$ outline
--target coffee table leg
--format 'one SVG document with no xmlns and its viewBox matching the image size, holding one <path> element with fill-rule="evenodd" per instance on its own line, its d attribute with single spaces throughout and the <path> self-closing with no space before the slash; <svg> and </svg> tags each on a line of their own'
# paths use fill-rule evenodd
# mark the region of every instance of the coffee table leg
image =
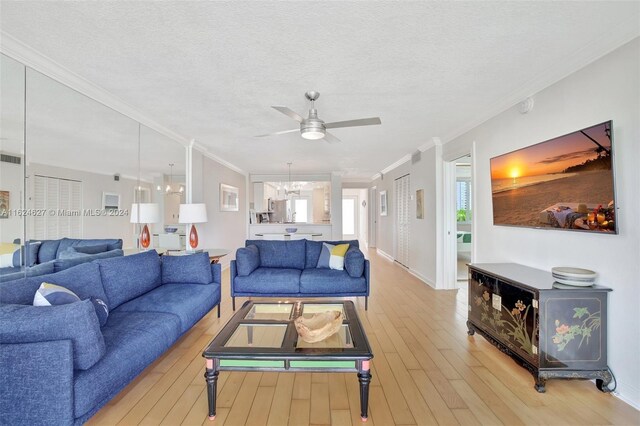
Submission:
<svg viewBox="0 0 640 426">
<path fill-rule="evenodd" d="M 219 372 L 217 368 L 218 363 L 216 359 L 206 359 L 206 368 L 205 377 L 207 385 L 208 400 L 209 420 L 214 420 L 216 415 L 216 401 L 217 383 Z"/>
<path fill-rule="evenodd" d="M 369 386 L 371 380 L 370 367 L 370 360 L 360 362 L 362 363 L 358 373 L 358 377 L 360 385 L 361 418 L 362 422 L 366 422 L 368 418 L 368 408 Z"/>
</svg>

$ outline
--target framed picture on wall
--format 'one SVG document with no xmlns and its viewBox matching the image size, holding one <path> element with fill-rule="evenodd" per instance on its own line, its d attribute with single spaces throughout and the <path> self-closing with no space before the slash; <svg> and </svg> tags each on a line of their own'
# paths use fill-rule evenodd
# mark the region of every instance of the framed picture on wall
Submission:
<svg viewBox="0 0 640 426">
<path fill-rule="evenodd" d="M 387 216 L 388 205 L 387 201 L 387 191 L 380 191 L 380 203 L 379 201 L 380 209 L 380 216 Z"/>
<path fill-rule="evenodd" d="M 416 191 L 416 218 L 419 219 L 423 219 L 424 217 L 424 189 L 420 189 Z"/>
<path fill-rule="evenodd" d="M 120 210 L 120 194 L 113 193 L 103 192 L 102 201 L 102 209 L 107 211 Z"/>
<path fill-rule="evenodd" d="M 9 218 L 10 200 L 10 192 L 8 191 L 0 191 L 0 219 L 5 219 Z"/>
<path fill-rule="evenodd" d="M 220 183 L 220 211 L 239 211 L 239 188 Z"/>
</svg>

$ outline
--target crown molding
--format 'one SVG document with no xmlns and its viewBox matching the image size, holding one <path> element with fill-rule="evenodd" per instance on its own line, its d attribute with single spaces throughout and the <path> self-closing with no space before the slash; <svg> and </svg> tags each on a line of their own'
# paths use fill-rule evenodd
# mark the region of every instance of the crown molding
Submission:
<svg viewBox="0 0 640 426">
<path fill-rule="evenodd" d="M 434 146 L 445 144 L 459 137 L 518 104 L 524 99 L 531 97 L 583 68 L 629 42 L 640 36 L 640 28 L 636 25 L 630 27 L 635 29 L 619 34 L 608 33 L 607 36 L 600 37 L 577 50 L 573 54 L 566 57 L 564 63 L 529 81 L 513 92 L 484 109 L 485 113 L 468 122 L 449 134 L 442 138 L 435 137 L 430 141 L 421 145 L 417 148 L 422 152 Z M 372 176 L 372 181 L 378 179 L 381 173 L 387 173 L 407 161 L 406 156 L 388 166 L 379 173 Z"/>
<path fill-rule="evenodd" d="M 445 144 L 461 136 L 496 116 L 521 103 L 524 99 L 529 98 L 584 68 L 592 63 L 640 36 L 640 27 L 635 24 L 629 26 L 632 30 L 619 33 L 611 31 L 578 49 L 570 55 L 566 55 L 563 61 L 548 71 L 535 77 L 524 84 L 518 89 L 484 109 L 484 113 L 442 138 Z"/>
<path fill-rule="evenodd" d="M 77 74 L 19 40 L 4 31 L 0 31 L 0 51 L 6 55 L 20 62 L 26 66 L 45 75 L 70 88 L 132 119 L 185 146 L 189 143 L 188 139 L 167 128 L 141 112 L 136 108 L 99 86 Z"/>
<path fill-rule="evenodd" d="M 248 172 L 247 172 L 233 164 L 210 152 L 207 147 L 203 145 L 196 141 L 191 141 L 192 146 L 198 151 L 206 157 L 244 176 L 249 176 Z"/>
<path fill-rule="evenodd" d="M 0 52 L 30 68 L 41 73 L 74 90 L 122 114 L 186 147 L 192 145 L 209 158 L 243 175 L 248 175 L 244 170 L 210 152 L 207 148 L 191 139 L 181 135 L 162 125 L 123 100 L 115 96 L 106 90 L 63 66 L 52 59 L 41 53 L 4 31 L 0 31 Z"/>
</svg>

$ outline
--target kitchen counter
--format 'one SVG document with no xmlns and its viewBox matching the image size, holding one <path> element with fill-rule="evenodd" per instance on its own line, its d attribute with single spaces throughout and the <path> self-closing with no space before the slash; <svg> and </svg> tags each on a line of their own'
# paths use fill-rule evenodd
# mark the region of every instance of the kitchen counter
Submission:
<svg viewBox="0 0 640 426">
<path fill-rule="evenodd" d="M 299 239 L 331 239 L 332 231 L 332 225 L 329 223 L 262 223 L 249 226 L 249 238 L 280 239 L 280 240 Z M 293 233 L 287 232 L 287 228 L 297 228 L 297 232 Z"/>
</svg>

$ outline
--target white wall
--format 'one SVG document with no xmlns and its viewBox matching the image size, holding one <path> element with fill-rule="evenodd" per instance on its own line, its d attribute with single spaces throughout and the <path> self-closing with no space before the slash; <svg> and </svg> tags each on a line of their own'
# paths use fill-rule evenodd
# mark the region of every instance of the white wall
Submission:
<svg viewBox="0 0 640 426">
<path fill-rule="evenodd" d="M 19 209 L 22 207 L 22 198 L 24 194 L 23 164 L 18 165 L 6 163 L 0 163 L 0 191 L 9 191 L 9 206 L 10 210 Z M 18 215 L 9 214 L 9 217 L 5 219 L 0 219 L 0 243 L 10 243 L 17 238 L 23 238 L 23 218 Z"/>
<path fill-rule="evenodd" d="M 247 233 L 247 226 L 248 222 L 246 176 L 230 169 L 223 165 L 207 157 L 196 155 L 194 150 L 193 165 L 194 172 L 201 170 L 201 176 L 194 175 L 194 188 L 201 185 L 202 191 L 202 198 L 198 199 L 194 196 L 193 202 L 205 202 L 207 209 L 208 222 L 197 226 L 199 241 L 199 247 L 204 249 L 211 248 L 223 248 L 232 251 L 220 260 L 224 268 L 229 264 L 230 260 L 235 258 L 235 251 L 244 245 Z M 219 193 L 221 183 L 239 188 L 239 212 L 220 212 Z M 195 181 L 200 180 L 200 184 Z"/>
<path fill-rule="evenodd" d="M 638 223 L 640 208 L 640 177 L 638 165 L 640 161 L 640 38 L 631 42 L 535 95 L 535 105 L 532 111 L 524 115 L 520 114 L 515 107 L 502 113 L 444 146 L 444 158 L 451 159 L 461 152 L 470 152 L 472 142 L 476 141 L 476 156 L 473 160 L 476 168 L 475 196 L 476 200 L 476 262 L 514 262 L 546 270 L 554 266 L 568 265 L 596 270 L 599 275 L 598 283 L 610 287 L 608 324 L 609 364 L 616 376 L 620 396 L 636 406 L 640 406 L 640 317 L 638 309 L 640 302 L 640 227 Z M 609 235 L 493 226 L 489 161 L 492 157 L 605 121 L 613 119 L 613 137 L 617 215 L 619 235 Z"/>
<path fill-rule="evenodd" d="M 436 156 L 435 148 L 431 148 L 421 153 L 421 159 L 413 165 L 410 160 L 385 174 L 382 179 L 378 178 L 370 186 L 377 186 L 378 195 L 381 191 L 387 190 L 388 208 L 388 216 L 379 216 L 379 206 L 376 214 L 378 218 L 376 248 L 395 259 L 395 226 L 396 228 L 394 182 L 396 178 L 410 174 L 410 191 L 411 197 L 410 206 L 409 243 L 409 271 L 428 284 L 435 288 L 436 278 L 436 225 L 435 214 L 436 210 L 435 161 Z M 424 219 L 416 219 L 416 192 L 419 188 L 424 190 Z"/>
</svg>

